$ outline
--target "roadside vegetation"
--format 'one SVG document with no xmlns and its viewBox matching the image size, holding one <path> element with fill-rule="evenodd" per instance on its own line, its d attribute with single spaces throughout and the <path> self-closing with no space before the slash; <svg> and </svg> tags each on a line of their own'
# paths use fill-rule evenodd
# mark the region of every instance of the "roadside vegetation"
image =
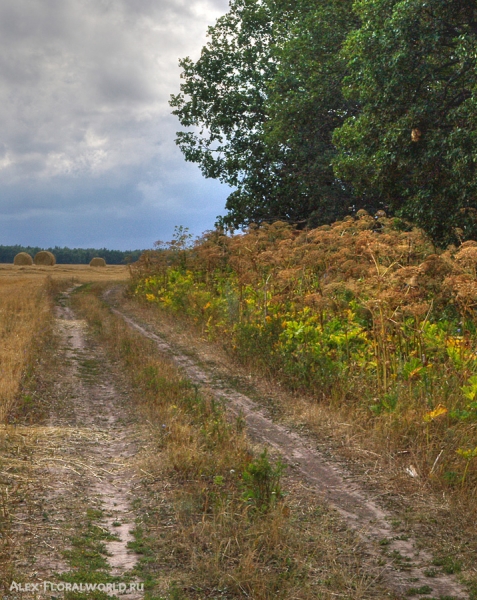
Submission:
<svg viewBox="0 0 477 600">
<path fill-rule="evenodd" d="M 474 499 L 477 488 L 477 359 L 475 305 L 477 290 L 477 242 L 470 241 L 438 252 L 423 232 L 400 220 L 387 218 L 381 211 L 375 218 L 360 210 L 357 217 L 307 231 L 297 231 L 283 222 L 250 228 L 242 235 L 225 235 L 219 231 L 208 232 L 193 245 L 185 230 L 178 229 L 174 240 L 156 252 L 146 253 L 136 265 L 133 292 L 138 299 L 192 319 L 212 339 L 221 340 L 239 361 L 257 367 L 293 390 L 308 393 L 312 402 L 318 402 L 355 424 L 369 447 L 383 455 L 407 454 L 412 460 L 410 475 L 427 480 L 431 486 L 461 498 Z"/>
</svg>

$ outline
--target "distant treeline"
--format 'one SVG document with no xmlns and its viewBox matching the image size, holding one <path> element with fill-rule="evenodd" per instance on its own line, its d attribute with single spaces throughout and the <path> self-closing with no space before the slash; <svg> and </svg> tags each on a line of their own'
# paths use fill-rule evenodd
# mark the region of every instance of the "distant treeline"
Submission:
<svg viewBox="0 0 477 600">
<path fill-rule="evenodd" d="M 42 250 L 47 250 L 53 253 L 56 258 L 57 263 L 64 264 L 89 264 L 92 258 L 96 257 L 100 257 L 104 258 L 107 264 L 124 264 L 137 261 L 143 250 L 123 251 L 106 249 L 78 248 L 59 247 L 49 248 L 34 247 L 17 245 L 9 246 L 0 245 L 0 263 L 13 263 L 15 255 L 21 252 L 25 252 L 34 257 L 36 253 Z"/>
</svg>

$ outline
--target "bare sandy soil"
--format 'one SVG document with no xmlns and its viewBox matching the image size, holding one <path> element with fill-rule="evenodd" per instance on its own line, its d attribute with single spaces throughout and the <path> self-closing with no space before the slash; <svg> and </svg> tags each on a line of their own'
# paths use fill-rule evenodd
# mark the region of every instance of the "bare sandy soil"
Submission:
<svg viewBox="0 0 477 600">
<path fill-rule="evenodd" d="M 157 318 L 146 323 L 131 303 L 122 306 L 116 302 L 115 313 L 123 318 L 128 325 L 155 342 L 158 348 L 179 366 L 193 383 L 203 387 L 218 398 L 225 401 L 228 409 L 234 415 L 242 415 L 247 425 L 247 431 L 254 440 L 266 444 L 278 452 L 300 477 L 306 486 L 338 511 L 349 527 L 358 532 L 367 547 L 368 552 L 378 558 L 382 567 L 381 575 L 390 589 L 405 597 L 417 593 L 426 594 L 426 598 L 447 598 L 464 599 L 470 596 L 454 576 L 439 572 L 433 566 L 432 548 L 423 548 L 410 534 L 398 535 L 393 525 L 397 517 L 365 489 L 356 478 L 341 465 L 327 457 L 314 445 L 296 432 L 274 420 L 271 413 L 229 384 L 232 373 L 227 373 L 227 367 L 216 355 L 215 362 L 208 347 L 207 355 L 197 356 L 197 347 L 192 351 L 180 345 L 173 328 L 165 322 L 161 326 Z M 120 297 L 111 289 L 105 296 L 112 303 Z"/>
<path fill-rule="evenodd" d="M 63 343 L 62 347 L 68 368 L 64 374 L 63 385 L 74 388 L 74 399 L 70 406 L 70 410 L 64 418 L 66 426 L 81 427 L 95 433 L 94 445 L 77 448 L 71 461 L 83 467 L 83 475 L 89 484 L 84 488 L 91 496 L 92 502 L 104 511 L 105 515 L 102 526 L 119 540 L 107 542 L 108 562 L 112 568 L 111 574 L 120 576 L 134 567 L 138 557 L 126 547 L 134 539 L 131 532 L 134 527 L 134 515 L 131 508 L 133 489 L 138 483 L 131 462 L 137 452 L 137 434 L 125 408 L 127 397 L 116 381 L 106 358 L 87 338 L 84 321 L 76 319 L 71 308 L 60 304 L 56 311 L 58 327 Z M 129 594 L 121 597 L 133 600 L 143 595 Z M 58 416 L 53 414 L 49 422 L 55 427 Z"/>
</svg>

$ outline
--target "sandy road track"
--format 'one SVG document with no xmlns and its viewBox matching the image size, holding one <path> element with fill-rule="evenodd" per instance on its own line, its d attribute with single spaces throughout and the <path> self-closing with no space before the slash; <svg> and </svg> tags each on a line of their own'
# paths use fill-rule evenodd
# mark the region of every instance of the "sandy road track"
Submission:
<svg viewBox="0 0 477 600">
<path fill-rule="evenodd" d="M 58 384 L 74 389 L 73 398 L 63 416 L 53 415 L 50 420 L 50 424 L 77 427 L 88 430 L 93 434 L 92 442 L 77 446 L 74 455 L 65 458 L 65 469 L 81 473 L 86 493 L 90 495 L 92 504 L 102 510 L 105 515 L 100 525 L 118 539 L 105 542 L 112 576 L 121 576 L 135 566 L 138 557 L 128 549 L 127 544 L 133 540 L 134 515 L 131 508 L 133 489 L 139 484 L 130 463 L 137 451 L 136 433 L 125 408 L 125 394 L 114 380 L 114 375 L 108 367 L 108 361 L 98 348 L 88 342 L 85 322 L 76 318 L 71 308 L 67 306 L 68 293 L 64 293 L 56 309 L 57 326 L 62 340 L 61 350 L 65 360 L 65 370 Z M 123 599 L 135 600 L 144 596 L 140 593 L 122 594 Z"/>
<path fill-rule="evenodd" d="M 258 442 L 265 443 L 277 450 L 290 465 L 303 477 L 306 484 L 338 511 L 352 529 L 356 530 L 365 542 L 370 552 L 381 559 L 383 579 L 390 588 L 407 597 L 418 590 L 419 597 L 469 599 L 469 594 L 453 576 L 436 572 L 432 567 L 432 556 L 430 552 L 419 548 L 413 537 L 396 536 L 391 525 L 394 516 L 381 507 L 342 470 L 328 462 L 322 454 L 297 434 L 275 422 L 247 396 L 236 391 L 223 381 L 219 381 L 193 360 L 146 326 L 117 308 L 112 308 L 113 312 L 122 318 L 132 328 L 155 342 L 160 351 L 172 358 L 194 384 L 205 387 L 218 398 L 225 400 L 228 408 L 235 415 L 241 415 L 245 420 L 249 434 Z M 115 294 L 112 290 L 104 296 L 106 300 Z M 432 578 L 425 573 L 432 572 Z"/>
<path fill-rule="evenodd" d="M 89 480 L 89 488 L 95 500 L 95 504 L 99 504 L 107 515 L 103 524 L 119 540 L 106 542 L 107 551 L 110 555 L 108 561 L 112 568 L 111 575 L 120 575 L 135 566 L 138 557 L 127 549 L 128 542 L 132 541 L 133 517 L 130 507 L 130 499 L 135 482 L 134 473 L 128 463 L 136 454 L 136 443 L 133 426 L 122 418 L 124 410 L 120 400 L 125 400 L 121 392 L 114 383 L 105 358 L 98 355 L 98 349 L 87 345 L 85 325 L 83 320 L 77 320 L 71 308 L 65 305 L 68 296 L 66 293 L 56 310 L 57 324 L 63 343 L 63 350 L 66 361 L 67 369 L 62 378 L 69 378 L 74 390 L 74 401 L 71 406 L 72 410 L 67 420 L 96 433 L 93 445 L 81 451 L 81 446 L 77 455 L 71 461 L 84 467 L 83 472 Z M 101 369 L 100 377 L 97 371 Z"/>
</svg>

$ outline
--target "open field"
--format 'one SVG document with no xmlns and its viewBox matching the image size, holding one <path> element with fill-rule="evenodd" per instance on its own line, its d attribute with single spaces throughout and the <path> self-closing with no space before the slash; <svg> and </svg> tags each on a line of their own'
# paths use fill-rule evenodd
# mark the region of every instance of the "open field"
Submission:
<svg viewBox="0 0 477 600">
<path fill-rule="evenodd" d="M 64 264 L 57 264 L 53 266 L 15 266 L 11 264 L 0 263 L 0 285 L 2 286 L 21 281 L 43 281 L 45 278 L 50 277 L 55 280 L 73 280 L 78 282 L 103 281 L 119 281 L 128 279 L 129 275 L 129 270 L 127 266 L 117 265 L 108 265 L 105 267 L 91 267 L 88 265 Z"/>
</svg>

